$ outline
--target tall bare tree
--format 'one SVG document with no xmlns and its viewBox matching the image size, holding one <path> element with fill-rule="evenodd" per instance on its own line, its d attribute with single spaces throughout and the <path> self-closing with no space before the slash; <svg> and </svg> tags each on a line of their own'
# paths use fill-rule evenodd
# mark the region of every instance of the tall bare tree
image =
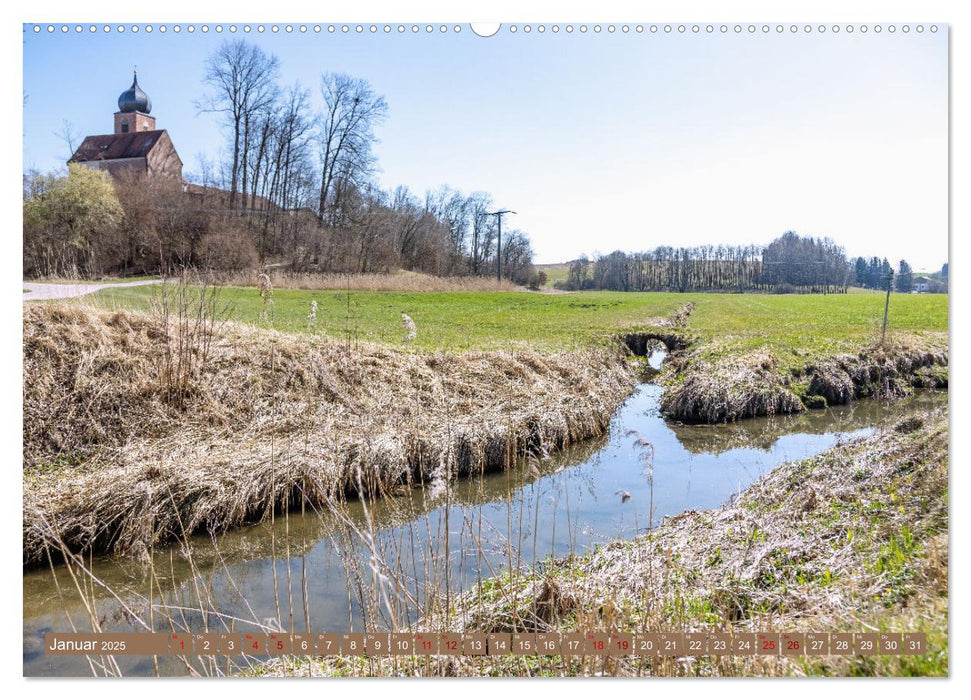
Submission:
<svg viewBox="0 0 971 700">
<path fill-rule="evenodd" d="M 321 164 L 321 178 L 318 203 L 320 215 L 332 226 L 338 225 L 343 217 L 342 208 L 344 195 L 350 191 L 366 189 L 366 182 L 373 170 L 374 162 L 372 147 L 376 140 L 373 128 L 387 117 L 388 107 L 383 97 L 377 94 L 366 80 L 338 73 L 326 73 L 322 76 L 320 88 L 325 108 L 319 119 L 318 135 Z"/>
<path fill-rule="evenodd" d="M 471 230 L 472 229 L 469 252 L 469 271 L 474 275 L 478 275 L 482 269 L 484 261 L 488 258 L 491 253 L 492 244 L 496 237 L 495 218 L 486 214 L 494 208 L 491 196 L 487 193 L 479 191 L 469 195 L 467 209 L 469 213 Z"/>
<path fill-rule="evenodd" d="M 237 198 L 241 185 L 244 198 L 247 191 L 248 163 L 251 141 L 254 137 L 252 131 L 259 119 L 259 115 L 269 109 L 276 97 L 277 91 L 276 82 L 279 71 L 279 62 L 275 56 L 267 54 L 258 46 L 241 39 L 232 39 L 225 42 L 207 58 L 204 82 L 213 90 L 196 104 L 200 111 L 222 114 L 231 130 L 233 143 L 230 173 L 229 208 L 236 208 L 238 204 Z"/>
</svg>

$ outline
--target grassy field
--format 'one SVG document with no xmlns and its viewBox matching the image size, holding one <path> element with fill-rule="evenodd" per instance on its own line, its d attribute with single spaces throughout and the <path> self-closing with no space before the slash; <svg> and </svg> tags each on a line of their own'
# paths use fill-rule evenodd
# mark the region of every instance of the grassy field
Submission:
<svg viewBox="0 0 971 700">
<path fill-rule="evenodd" d="M 425 350 L 461 351 L 507 348 L 527 343 L 533 349 L 546 351 L 577 348 L 618 329 L 643 322 L 653 316 L 664 316 L 676 310 L 685 300 L 675 295 L 633 295 L 621 293 L 603 293 L 579 295 L 550 295 L 521 292 L 420 292 L 416 293 L 275 289 L 273 303 L 264 319 L 264 304 L 254 287 L 226 287 L 221 290 L 221 301 L 229 305 L 229 318 L 256 326 L 288 332 L 318 334 L 341 340 L 351 338 Z M 146 310 L 161 296 L 160 287 L 147 287 L 103 290 L 82 300 L 102 308 Z M 401 315 L 404 311 L 413 319 L 418 329 L 416 341 L 405 344 Z M 312 301 L 318 302 L 317 323 L 311 326 L 307 318 Z"/>
<path fill-rule="evenodd" d="M 569 275 L 570 263 L 555 263 L 553 264 L 542 264 L 536 265 L 537 270 L 544 272 L 547 276 L 546 286 L 552 288 L 555 282 L 562 281 L 566 281 Z"/>
<path fill-rule="evenodd" d="M 776 351 L 777 358 L 783 363 L 804 364 L 807 355 L 827 356 L 841 352 L 850 352 L 879 341 L 886 297 L 873 294 L 819 295 L 745 295 L 682 295 L 696 302 L 696 307 L 688 322 L 688 328 L 706 341 L 707 355 L 732 354 L 765 346 Z M 893 294 L 891 298 L 888 337 L 932 334 L 936 337 L 948 330 L 948 297 L 944 295 L 925 295 Z"/>
<path fill-rule="evenodd" d="M 524 292 L 455 292 L 427 293 L 371 292 L 276 289 L 265 319 L 264 304 L 255 288 L 227 286 L 221 290 L 221 301 L 229 305 L 229 319 L 286 332 L 321 334 L 337 339 L 353 338 L 424 350 L 500 349 L 525 344 L 536 350 L 548 351 L 577 348 L 624 328 L 655 323 L 689 302 L 696 304 L 686 330 L 702 339 L 712 355 L 737 352 L 763 346 L 777 350 L 781 360 L 805 361 L 805 355 L 825 355 L 857 349 L 879 339 L 885 297 L 875 294 L 815 295 L 705 294 L 596 292 L 568 294 L 540 294 Z M 948 327 L 947 295 L 896 295 L 891 296 L 889 334 L 946 334 Z M 110 310 L 121 309 L 148 310 L 161 293 L 159 286 L 105 289 L 80 301 Z M 418 327 L 417 339 L 409 345 L 403 342 L 402 312 L 409 314 Z M 318 303 L 317 325 L 307 323 L 311 300 Z"/>
</svg>

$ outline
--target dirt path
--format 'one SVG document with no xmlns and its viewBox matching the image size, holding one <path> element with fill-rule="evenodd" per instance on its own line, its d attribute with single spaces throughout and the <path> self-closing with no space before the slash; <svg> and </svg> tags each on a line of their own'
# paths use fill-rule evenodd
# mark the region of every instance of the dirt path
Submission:
<svg viewBox="0 0 971 700">
<path fill-rule="evenodd" d="M 53 299 L 77 297 L 111 287 L 128 287 L 141 286 L 160 283 L 162 280 L 148 280 L 114 283 L 82 283 L 70 284 L 23 282 L 24 291 L 23 296 L 23 301 Z"/>
</svg>

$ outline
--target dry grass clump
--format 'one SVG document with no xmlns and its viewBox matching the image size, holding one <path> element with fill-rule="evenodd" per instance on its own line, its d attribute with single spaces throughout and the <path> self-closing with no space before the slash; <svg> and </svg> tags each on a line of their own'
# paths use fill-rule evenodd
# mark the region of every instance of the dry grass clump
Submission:
<svg viewBox="0 0 971 700">
<path fill-rule="evenodd" d="M 262 276 L 268 276 L 274 287 L 281 289 L 336 290 L 367 291 L 420 292 L 457 292 L 520 291 L 520 287 L 507 280 L 499 281 L 491 277 L 456 276 L 441 277 L 409 271 L 385 274 L 302 273 L 268 270 L 264 273 L 252 271 L 220 274 L 219 283 L 228 286 L 249 286 L 260 287 Z"/>
<path fill-rule="evenodd" d="M 673 327 L 682 328 L 686 326 L 688 318 L 696 305 L 692 302 L 688 302 L 678 309 L 670 318 L 670 323 Z"/>
<path fill-rule="evenodd" d="M 450 629 L 482 632 L 619 631 L 640 633 L 708 630 L 809 632 L 877 630 L 928 632 L 933 646 L 947 645 L 947 546 L 948 432 L 946 411 L 938 411 L 928 416 L 912 416 L 876 435 L 841 445 L 815 458 L 783 465 L 758 481 L 733 502 L 714 511 L 689 511 L 668 519 L 654 531 L 633 541 L 613 542 L 584 557 L 570 557 L 548 563 L 540 573 L 514 573 L 486 583 L 456 603 L 458 618 L 450 622 Z M 693 657 L 616 663 L 611 674 L 706 675 L 897 673 L 892 666 L 910 663 L 909 659 L 848 657 L 815 660 L 796 658 Z M 559 672 L 567 670 L 557 658 Z"/>
<path fill-rule="evenodd" d="M 674 328 L 685 328 L 689 317 L 695 307 L 694 302 L 687 302 L 680 307 L 671 314 L 665 317 L 661 317 L 657 316 L 646 319 L 643 323 L 643 325 L 652 327 L 669 329 Z"/>
<path fill-rule="evenodd" d="M 714 361 L 699 361 L 689 364 L 682 381 L 678 384 L 668 387 L 661 399 L 660 406 L 665 414 L 685 422 L 717 423 L 733 421 L 743 418 L 784 413 L 793 413 L 805 410 L 801 401 L 784 383 L 784 378 L 776 369 L 776 361 L 768 350 L 761 349 L 739 356 L 733 356 Z"/>
<path fill-rule="evenodd" d="M 685 422 L 720 423 L 749 417 L 802 412 L 807 407 L 815 408 L 843 404 L 863 397 L 896 398 L 909 394 L 913 387 L 946 388 L 948 383 L 948 349 L 932 342 L 899 340 L 893 343 L 866 348 L 857 354 L 843 354 L 823 359 L 797 369 L 783 367 L 769 349 L 763 348 L 741 355 L 723 355 L 715 359 L 705 359 L 707 348 L 703 347 L 670 358 L 666 372 L 668 387 L 661 401 L 661 407 L 666 415 Z"/>
<path fill-rule="evenodd" d="M 146 438 L 161 435 L 179 417 L 158 395 L 150 412 L 146 407 L 146 395 L 160 392 L 161 385 L 144 387 L 145 353 L 162 346 L 165 339 L 164 328 L 147 317 L 121 313 L 103 316 L 98 323 L 91 323 L 91 314 L 80 307 L 56 304 L 24 305 L 24 345 L 23 368 L 24 388 L 23 439 L 25 468 L 76 464 L 94 457 L 99 451 L 118 446 L 137 435 Z"/>
<path fill-rule="evenodd" d="M 898 343 L 892 345 L 872 347 L 857 355 L 843 354 L 806 368 L 804 374 L 810 377 L 809 394 L 825 398 L 828 404 L 845 404 L 854 399 L 866 397 L 894 398 L 909 394 L 913 386 L 928 388 L 946 388 L 948 383 L 948 353 L 946 348 L 919 348 L 909 344 Z"/>
<path fill-rule="evenodd" d="M 635 373 L 620 345 L 547 356 L 528 351 L 419 355 L 363 344 L 353 350 L 336 341 L 306 339 L 229 323 L 210 330 L 206 359 L 179 402 L 169 401 L 161 372 L 171 339 L 160 320 L 143 314 L 94 312 L 74 305 L 42 304 L 24 308 L 24 558 L 27 563 L 41 562 L 45 545 L 60 541 L 70 548 L 127 553 L 198 530 L 221 531 L 261 517 L 285 505 L 313 504 L 341 494 L 381 493 L 399 483 L 437 479 L 446 484 L 458 475 L 507 467 L 519 455 L 549 451 L 604 432 L 615 409 L 633 387 Z"/>
</svg>

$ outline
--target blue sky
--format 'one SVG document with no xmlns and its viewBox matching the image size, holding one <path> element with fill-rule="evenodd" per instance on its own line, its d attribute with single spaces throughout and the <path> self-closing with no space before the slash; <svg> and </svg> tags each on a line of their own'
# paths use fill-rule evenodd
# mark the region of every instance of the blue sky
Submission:
<svg viewBox="0 0 971 700">
<path fill-rule="evenodd" d="M 508 222 L 529 232 L 540 263 L 618 249 L 641 250 L 664 244 L 763 243 L 788 229 L 838 240 L 850 253 L 907 259 L 919 269 L 937 269 L 947 258 L 948 190 L 947 32 L 790 34 L 680 33 L 501 33 L 488 39 L 474 36 L 465 25 L 463 33 L 252 34 L 248 37 L 279 57 L 283 81 L 316 89 L 321 71 L 341 71 L 368 79 L 389 101 L 389 120 L 379 131 L 380 181 L 387 188 L 403 183 L 419 194 L 444 182 L 464 191 L 487 190 L 499 205 L 520 212 Z M 189 173 L 198 170 L 198 154 L 216 155 L 225 139 L 214 116 L 196 114 L 193 104 L 206 90 L 201 81 L 205 57 L 228 33 L 36 34 L 24 31 L 24 167 L 45 170 L 63 166 L 66 147 L 55 134 L 66 118 L 80 134 L 110 133 L 118 94 L 128 87 L 135 63 L 161 129 L 168 129 Z"/>
</svg>

